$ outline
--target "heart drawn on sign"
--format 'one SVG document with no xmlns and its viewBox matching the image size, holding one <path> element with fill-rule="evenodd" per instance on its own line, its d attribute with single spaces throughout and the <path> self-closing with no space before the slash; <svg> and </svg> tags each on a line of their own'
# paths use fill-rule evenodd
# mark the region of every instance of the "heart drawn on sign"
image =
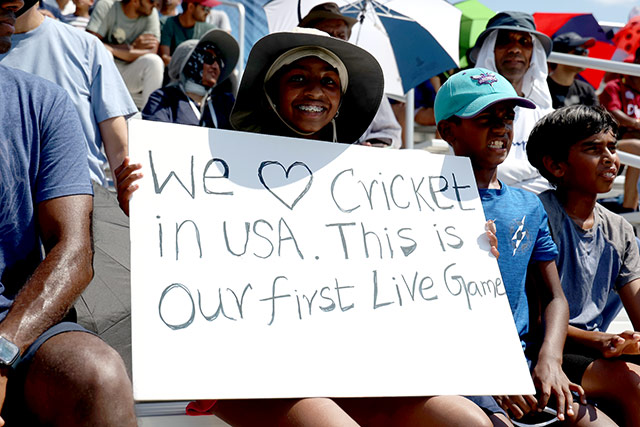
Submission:
<svg viewBox="0 0 640 427">
<path fill-rule="evenodd" d="M 279 161 L 265 161 L 260 164 L 258 171 L 258 177 L 262 185 L 282 203 L 292 211 L 295 206 L 309 190 L 313 181 L 313 173 L 305 163 L 297 161 L 293 163 L 286 169 Z M 307 183 L 303 190 L 297 195 L 291 204 L 284 200 L 265 182 L 263 175 L 263 169 L 272 165 L 279 166 L 285 174 L 285 178 L 289 178 L 290 173 L 293 168 L 300 167 L 305 168 L 309 175 Z"/>
</svg>

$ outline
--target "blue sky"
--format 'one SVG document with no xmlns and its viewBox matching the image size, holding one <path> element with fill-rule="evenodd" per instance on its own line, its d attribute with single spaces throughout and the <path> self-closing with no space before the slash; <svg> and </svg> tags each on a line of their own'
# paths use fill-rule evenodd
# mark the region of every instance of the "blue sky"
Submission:
<svg viewBox="0 0 640 427">
<path fill-rule="evenodd" d="M 512 0 L 479 0 L 485 5 L 495 11 L 512 10 L 518 10 L 529 13 L 540 12 L 551 12 L 592 13 L 598 21 L 610 21 L 626 23 L 630 10 L 635 6 L 640 6 L 640 0 L 547 0 L 521 1 L 515 2 Z M 459 0 L 449 0 L 450 3 L 457 3 Z"/>
</svg>

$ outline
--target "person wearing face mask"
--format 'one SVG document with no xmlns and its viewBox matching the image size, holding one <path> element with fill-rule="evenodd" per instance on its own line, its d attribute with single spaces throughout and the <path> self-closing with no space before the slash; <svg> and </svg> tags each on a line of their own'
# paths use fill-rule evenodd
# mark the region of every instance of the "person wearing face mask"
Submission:
<svg viewBox="0 0 640 427">
<path fill-rule="evenodd" d="M 143 119 L 149 120 L 226 129 L 230 129 L 229 116 L 235 99 L 231 93 L 213 92 L 214 87 L 229 77 L 237 62 L 239 54 L 238 44 L 232 36 L 221 30 L 210 30 L 199 40 L 188 40 L 180 44 L 176 49 L 169 65 L 170 84 L 152 93 L 142 112 Z"/>
</svg>

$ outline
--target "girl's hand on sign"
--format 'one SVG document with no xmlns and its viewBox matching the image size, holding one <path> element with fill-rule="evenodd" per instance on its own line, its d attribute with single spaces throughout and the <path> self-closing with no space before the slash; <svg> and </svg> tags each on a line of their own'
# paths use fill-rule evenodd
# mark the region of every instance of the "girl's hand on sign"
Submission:
<svg viewBox="0 0 640 427">
<path fill-rule="evenodd" d="M 127 155 L 121 165 L 114 170 L 114 174 L 116 178 L 117 199 L 121 208 L 126 215 L 129 216 L 129 202 L 134 192 L 140 187 L 134 182 L 143 177 L 143 174 L 135 171 L 141 169 L 142 165 L 138 163 L 130 164 L 130 159 Z"/>
</svg>

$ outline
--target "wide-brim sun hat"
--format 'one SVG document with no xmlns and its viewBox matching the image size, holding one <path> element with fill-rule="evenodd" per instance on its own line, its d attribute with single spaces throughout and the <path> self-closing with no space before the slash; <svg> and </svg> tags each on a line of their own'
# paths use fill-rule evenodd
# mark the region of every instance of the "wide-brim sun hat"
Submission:
<svg viewBox="0 0 640 427">
<path fill-rule="evenodd" d="M 290 32 L 272 33 L 262 38 L 255 44 L 250 53 L 230 118 L 231 125 L 237 130 L 253 132 L 262 132 L 261 125 L 265 120 L 264 114 L 268 114 L 265 90 L 265 75 L 273 63 L 284 53 L 296 48 L 305 47 L 322 47 L 337 56 L 344 65 L 348 74 L 348 85 L 342 97 L 338 115 L 335 119 L 338 143 L 355 143 L 369 126 L 378 110 L 384 92 L 384 79 L 382 70 L 376 59 L 363 49 L 348 42 L 331 37 L 322 31 L 306 28 L 297 28 Z M 273 118 L 278 120 L 274 113 Z"/>
<path fill-rule="evenodd" d="M 438 91 L 434 103 L 434 111 L 436 123 L 454 116 L 465 118 L 472 118 L 494 104 L 503 101 L 511 101 L 518 106 L 535 110 L 536 106 L 531 100 L 518 96 L 510 81 L 498 73 L 484 68 L 473 68 L 460 71 L 449 78 Z"/>
<path fill-rule="evenodd" d="M 312 8 L 306 16 L 301 19 L 298 25 L 300 27 L 308 27 L 306 28 L 314 27 L 319 22 L 323 20 L 330 20 L 334 19 L 343 20 L 350 30 L 359 20 L 342 14 L 337 4 L 332 2 L 325 3 L 320 4 Z"/>
<path fill-rule="evenodd" d="M 239 58 L 239 46 L 235 38 L 225 31 L 217 29 L 212 29 L 206 33 L 198 40 L 188 40 L 181 43 L 174 51 L 168 69 L 169 78 L 173 81 L 177 81 L 187 62 L 198 45 L 209 42 L 215 45 L 219 52 L 224 64 L 216 84 L 220 84 L 224 80 L 229 77 L 236 65 Z"/>
<path fill-rule="evenodd" d="M 523 12 L 508 11 L 497 14 L 489 20 L 484 31 L 479 35 L 473 48 L 468 51 L 468 57 L 471 63 L 476 64 L 481 47 L 485 40 L 492 31 L 497 30 L 504 30 L 524 32 L 528 32 L 537 38 L 543 47 L 548 57 L 551 52 L 553 43 L 550 37 L 543 33 L 537 31 L 533 17 L 529 14 Z"/>
</svg>

